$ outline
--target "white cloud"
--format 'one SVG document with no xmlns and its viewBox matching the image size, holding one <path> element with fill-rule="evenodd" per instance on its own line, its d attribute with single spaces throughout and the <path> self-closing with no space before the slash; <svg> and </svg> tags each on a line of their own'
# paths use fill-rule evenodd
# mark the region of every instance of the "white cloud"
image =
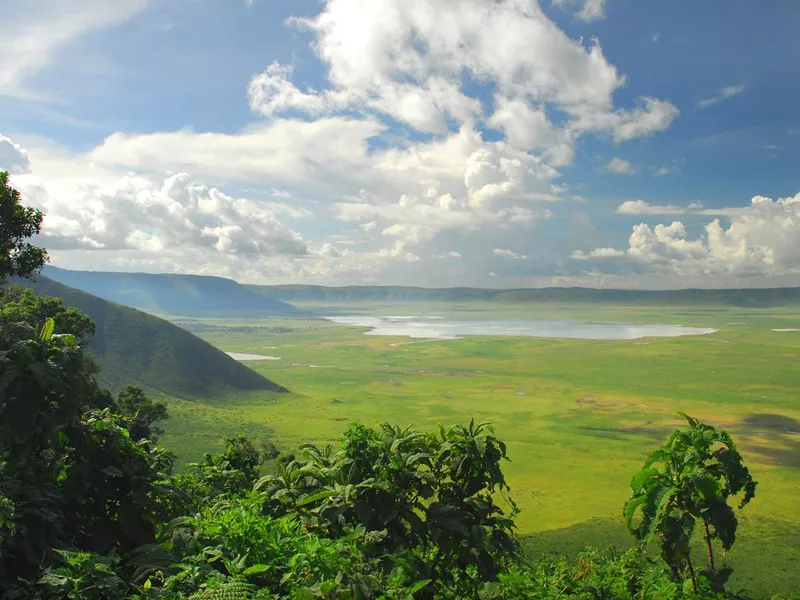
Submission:
<svg viewBox="0 0 800 600">
<path fill-rule="evenodd" d="M 635 215 L 655 215 L 684 214 L 687 212 L 687 207 L 672 205 L 652 205 L 642 200 L 629 200 L 622 203 L 618 206 L 616 211 L 618 214 Z"/>
<path fill-rule="evenodd" d="M 654 205 L 642 200 L 629 200 L 621 203 L 617 208 L 616 212 L 619 214 L 644 216 L 647 215 L 673 215 L 686 214 L 709 215 L 719 215 L 734 216 L 746 209 L 740 208 L 705 208 L 702 204 L 694 202 L 684 205 L 676 205 L 672 204 L 664 205 Z"/>
<path fill-rule="evenodd" d="M 293 69 L 289 66 L 284 66 L 277 63 L 272 63 L 262 72 L 252 78 L 249 85 L 248 96 L 251 109 L 255 112 L 267 117 L 291 109 L 300 110 L 313 115 L 321 113 L 334 107 L 331 99 L 311 89 L 307 91 L 301 91 L 290 80 Z"/>
<path fill-rule="evenodd" d="M 690 238 L 686 227 L 681 221 L 674 221 L 669 225 L 661 224 L 651 227 L 644 223 L 634 226 L 626 250 L 598 249 L 588 254 L 580 252 L 573 253 L 573 258 L 584 259 L 624 256 L 635 263 L 647 265 L 651 272 L 695 276 L 716 276 L 725 275 L 743 277 L 797 275 L 800 271 L 800 194 L 776 200 L 756 195 L 749 206 L 738 209 L 725 209 L 731 217 L 727 229 L 717 218 L 705 225 L 703 234 L 695 239 Z"/>
<path fill-rule="evenodd" d="M 608 172 L 619 174 L 633 174 L 637 171 L 630 162 L 624 159 L 613 157 L 605 167 Z"/>
<path fill-rule="evenodd" d="M 611 131 L 614 140 L 618 143 L 649 135 L 667 129 L 679 114 L 679 110 L 669 102 L 649 97 L 640 98 L 639 105 L 630 110 L 622 110 L 608 114 L 588 116 L 586 120 L 590 122 L 594 119 L 606 123 L 605 128 Z"/>
<path fill-rule="evenodd" d="M 524 148 L 530 150 L 544 150 L 547 154 L 548 162 L 554 166 L 562 166 L 571 163 L 573 158 L 573 142 L 572 135 L 569 131 L 556 129 L 550 121 L 543 106 L 532 108 L 527 101 L 519 99 L 512 100 L 499 95 L 496 99 L 494 112 L 488 120 L 489 125 L 502 131 L 509 143 L 518 148 Z"/>
<path fill-rule="evenodd" d="M 330 243 L 326 242 L 312 252 L 316 256 L 331 258 L 336 258 L 352 254 L 352 251 L 348 249 L 341 249 Z"/>
<path fill-rule="evenodd" d="M 362 169 L 368 157 L 367 147 L 369 139 L 383 132 L 385 127 L 375 120 L 332 117 L 313 121 L 283 120 L 258 125 L 237 134 L 211 133 L 196 133 L 190 130 L 136 135 L 114 133 L 89 153 L 88 158 L 96 164 L 119 169 L 136 168 L 141 171 L 162 173 L 183 171 L 203 174 L 224 181 L 242 181 L 280 186 L 298 184 L 312 188 L 327 188 L 338 185 L 344 178 L 367 184 L 368 179 Z"/>
<path fill-rule="evenodd" d="M 744 85 L 726 86 L 713 95 L 698 102 L 696 106 L 700 109 L 706 108 L 717 104 L 738 95 L 744 91 L 745 87 Z"/>
<path fill-rule="evenodd" d="M 570 162 L 575 132 L 609 131 L 618 143 L 665 129 L 679 113 L 670 102 L 644 97 L 634 109 L 613 109 L 613 93 L 626 82 L 606 60 L 596 39 L 589 48 L 567 36 L 546 16 L 536 2 L 474 0 L 431 2 L 407 2 L 403 0 L 376 0 L 367 4 L 356 0 L 326 0 L 324 10 L 314 18 L 290 20 L 293 24 L 310 30 L 317 38 L 314 46 L 320 59 L 327 65 L 330 87 L 324 90 L 301 90 L 289 81 L 291 69 L 273 64 L 253 80 L 249 97 L 254 110 L 270 116 L 289 108 L 313 114 L 345 108 L 387 115 L 420 131 L 446 133 L 449 121 L 464 125 L 482 117 L 505 132 L 509 142 L 527 150 L 546 148 L 557 165 Z M 466 95 L 461 86 L 465 71 L 478 80 L 492 81 L 496 85 L 495 111 L 485 116 L 479 100 Z M 544 106 L 551 104 L 574 119 L 557 131 L 548 118 Z M 578 14 L 589 20 L 603 15 L 604 1 L 587 0 Z M 525 127 L 510 128 L 514 118 L 524 119 Z"/>
<path fill-rule="evenodd" d="M 45 211 L 41 241 L 46 247 L 57 250 L 136 251 L 144 254 L 178 250 L 185 251 L 192 248 L 217 254 L 228 254 L 248 258 L 280 255 L 301 256 L 308 254 L 307 244 L 298 234 L 281 224 L 276 215 L 282 208 L 276 205 L 232 197 L 218 190 L 196 183 L 187 173 L 179 173 L 158 183 L 143 177 L 131 175 L 123 176 L 109 185 L 67 178 L 51 177 L 42 179 L 33 174 L 15 176 L 13 183 L 24 195 L 26 202 Z"/>
<path fill-rule="evenodd" d="M 597 20 L 605 18 L 605 10 L 606 0 L 551 0 L 554 6 L 581 5 L 579 9 L 575 14 L 576 17 L 588 23 Z"/>
<path fill-rule="evenodd" d="M 653 43 L 657 43 L 660 39 L 661 38 L 661 34 L 660 33 L 656 33 L 652 35 L 651 40 Z"/>
<path fill-rule="evenodd" d="M 3 6 L 3 34 L 0 39 L 0 95 L 25 96 L 37 95 L 27 88 L 28 80 L 49 65 L 60 49 L 91 32 L 112 27 L 126 21 L 146 7 L 151 0 L 115 0 L 111 2 L 104 0 L 27 0 L 14 6 Z"/>
<path fill-rule="evenodd" d="M 0 134 L 0 171 L 4 170 L 12 174 L 17 173 L 23 173 L 29 171 L 29 159 L 27 151 L 9 138 Z"/>
<path fill-rule="evenodd" d="M 585 0 L 583 6 L 576 16 L 584 21 L 589 22 L 605 18 L 605 6 L 606 0 Z"/>
<path fill-rule="evenodd" d="M 611 248 L 597 248 L 587 253 L 580 251 L 575 251 L 569 256 L 576 260 L 587 260 L 595 258 L 614 258 L 627 256 L 625 252 Z"/>
<path fill-rule="evenodd" d="M 529 258 L 525 255 L 506 249 L 500 249 L 496 248 L 491 252 L 496 256 L 501 257 L 505 259 L 512 260 L 526 260 Z"/>
</svg>

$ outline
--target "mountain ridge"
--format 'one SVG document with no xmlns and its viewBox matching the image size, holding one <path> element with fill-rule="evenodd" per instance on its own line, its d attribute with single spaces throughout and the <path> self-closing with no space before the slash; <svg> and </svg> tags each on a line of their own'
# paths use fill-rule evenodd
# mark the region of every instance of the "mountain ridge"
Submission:
<svg viewBox="0 0 800 600">
<path fill-rule="evenodd" d="M 182 274 L 162 274 L 69 270 L 47 265 L 41 274 L 50 279 L 115 303 L 152 313 L 191 317 L 258 316 L 278 316 L 292 314 L 296 311 L 290 304 L 255 293 L 234 280 L 213 276 Z"/>
<path fill-rule="evenodd" d="M 307 285 L 245 285 L 248 289 L 267 297 L 289 302 L 393 301 L 475 301 L 520 303 L 525 302 L 585 302 L 657 305 L 722 305 L 744 307 L 770 307 L 800 304 L 800 287 L 770 288 L 738 288 L 728 289 L 692 288 L 673 290 L 632 290 L 571 287 L 497 289 L 466 287 L 438 288 L 427 288 L 410 286 L 342 286 L 334 287 Z"/>
<path fill-rule="evenodd" d="M 35 281 L 20 280 L 12 282 L 27 287 L 32 287 L 37 294 L 61 297 L 66 306 L 72 306 L 85 313 L 95 321 L 97 331 L 88 349 L 101 367 L 100 380 L 111 389 L 118 389 L 128 384 L 136 384 L 180 398 L 193 398 L 210 396 L 225 390 L 287 392 L 285 388 L 261 375 L 200 338 L 169 322 L 134 308 L 118 304 L 70 287 L 43 276 L 37 276 Z"/>
</svg>

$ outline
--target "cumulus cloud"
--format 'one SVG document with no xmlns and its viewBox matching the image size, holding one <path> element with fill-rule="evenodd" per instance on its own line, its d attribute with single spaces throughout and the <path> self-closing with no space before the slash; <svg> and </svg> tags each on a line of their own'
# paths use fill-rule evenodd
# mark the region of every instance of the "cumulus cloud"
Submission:
<svg viewBox="0 0 800 600">
<path fill-rule="evenodd" d="M 694 275 L 715 275 L 732 274 L 738 276 L 773 275 L 800 274 L 800 194 L 776 200 L 756 195 L 749 206 L 738 209 L 727 209 L 730 221 L 727 227 L 717 218 L 705 225 L 703 234 L 693 240 L 682 221 L 673 221 L 670 225 L 662 224 L 652 227 L 644 223 L 634 226 L 625 251 L 603 248 L 587 253 L 573 253 L 573 258 L 585 260 L 591 258 L 623 257 L 637 263 L 651 265 L 658 272 Z"/>
<path fill-rule="evenodd" d="M 406 2 L 402 0 L 375 0 L 367 5 L 357 0 L 326 0 L 324 9 L 315 17 L 290 21 L 316 35 L 315 50 L 328 69 L 329 88 L 301 90 L 291 82 L 291 68 L 274 63 L 251 81 L 249 97 L 254 110 L 270 117 L 292 109 L 312 115 L 345 109 L 384 115 L 420 131 L 444 133 L 451 129 L 450 123 L 465 124 L 480 118 L 505 131 L 509 142 L 527 150 L 547 147 L 556 162 L 569 163 L 574 132 L 609 131 L 618 142 L 664 130 L 679 113 L 671 103 L 653 98 L 642 98 L 634 109 L 613 109 L 613 93 L 626 82 L 604 56 L 596 39 L 589 48 L 570 38 L 549 19 L 536 2 L 465 0 L 461 2 Z M 462 85 L 465 71 L 478 80 L 492 81 L 496 87 L 495 110 L 487 115 L 480 101 L 466 94 Z M 557 131 L 546 114 L 545 105 L 551 105 L 573 117 L 573 122 Z M 589 21 L 603 16 L 604 0 L 586 0 L 578 14 Z M 526 126 L 510 127 L 514 119 L 521 119 Z"/>
<path fill-rule="evenodd" d="M 706 108 L 720 103 L 735 96 L 741 94 L 745 88 L 744 84 L 724 87 L 713 95 L 699 101 L 696 106 L 700 109 Z"/>
<path fill-rule="evenodd" d="M 605 167 L 608 172 L 619 174 L 634 174 L 636 171 L 632 164 L 627 160 L 616 157 L 613 157 Z"/>
<path fill-rule="evenodd" d="M 267 257 L 277 255 L 303 256 L 308 253 L 307 244 L 300 236 L 280 223 L 275 210 L 243 198 L 234 198 L 218 190 L 196 183 L 187 173 L 178 173 L 157 184 L 146 178 L 130 175 L 123 177 L 110 186 L 91 184 L 72 184 L 67 181 L 38 181 L 33 175 L 14 178 L 14 183 L 25 195 L 26 201 L 46 212 L 41 239 L 46 247 L 61 250 L 130 250 L 148 253 L 193 248 L 246 257 Z"/>
<path fill-rule="evenodd" d="M 27 151 L 8 137 L 0 134 L 0 171 L 4 170 L 12 174 L 19 173 L 23 173 L 29 171 L 29 159 Z"/>
<path fill-rule="evenodd" d="M 253 77 L 250 82 L 248 92 L 250 106 L 252 110 L 268 118 L 280 112 L 292 109 L 299 110 L 311 114 L 318 114 L 334 107 L 334 102 L 330 97 L 321 95 L 314 90 L 302 91 L 291 82 L 292 67 L 273 63 L 262 72 Z"/>
</svg>

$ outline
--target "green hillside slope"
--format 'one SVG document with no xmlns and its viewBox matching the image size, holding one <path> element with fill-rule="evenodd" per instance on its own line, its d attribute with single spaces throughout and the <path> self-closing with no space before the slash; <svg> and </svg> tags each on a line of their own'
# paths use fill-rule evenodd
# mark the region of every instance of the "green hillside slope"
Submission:
<svg viewBox="0 0 800 600">
<path fill-rule="evenodd" d="M 280 300 L 272 299 L 256 293 L 235 281 L 226 278 L 193 275 L 129 273 L 84 271 L 73 271 L 47 266 L 42 273 L 48 278 L 107 300 L 153 313 L 200 317 L 247 316 L 274 316 L 294 313 L 294 307 Z"/>
<path fill-rule="evenodd" d="M 398 286 L 362 286 L 332 287 L 297 285 L 280 285 L 276 286 L 248 285 L 248 289 L 273 299 L 289 302 L 306 302 L 441 301 L 454 302 L 483 301 L 494 302 L 603 303 L 663 306 L 693 306 L 704 305 L 750 307 L 764 307 L 800 305 L 800 288 L 742 289 L 695 289 L 650 291 L 646 290 L 625 290 L 578 288 L 511 289 L 453 288 L 436 289 Z"/>
<path fill-rule="evenodd" d="M 209 395 L 227 389 L 246 390 L 287 391 L 283 387 L 262 376 L 196 336 L 166 321 L 140 311 L 113 303 L 40 276 L 32 285 L 37 294 L 61 297 L 67 306 L 73 306 L 89 315 L 96 322 L 96 332 L 90 349 L 102 368 L 100 379 L 110 387 L 115 388 L 134 383 L 178 397 L 186 398 Z"/>
</svg>

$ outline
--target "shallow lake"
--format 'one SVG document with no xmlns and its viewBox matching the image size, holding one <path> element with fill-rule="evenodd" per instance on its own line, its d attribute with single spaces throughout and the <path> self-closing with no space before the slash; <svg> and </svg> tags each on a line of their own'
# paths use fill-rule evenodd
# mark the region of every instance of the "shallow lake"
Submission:
<svg viewBox="0 0 800 600">
<path fill-rule="evenodd" d="M 336 324 L 367 327 L 371 328 L 364 335 L 391 336 L 400 336 L 418 339 L 457 339 L 462 336 L 474 335 L 487 336 L 517 336 L 603 340 L 628 340 L 649 337 L 671 337 L 709 334 L 718 331 L 710 328 L 685 327 L 677 325 L 649 324 L 596 323 L 590 322 L 585 323 L 551 319 L 524 319 L 504 320 L 500 319 L 464 320 L 430 316 L 331 316 L 326 319 Z"/>
<path fill-rule="evenodd" d="M 271 356 L 265 355 L 242 353 L 230 352 L 226 352 L 227 355 L 236 360 L 241 361 L 271 360 L 279 360 L 282 358 L 280 357 Z"/>
</svg>

